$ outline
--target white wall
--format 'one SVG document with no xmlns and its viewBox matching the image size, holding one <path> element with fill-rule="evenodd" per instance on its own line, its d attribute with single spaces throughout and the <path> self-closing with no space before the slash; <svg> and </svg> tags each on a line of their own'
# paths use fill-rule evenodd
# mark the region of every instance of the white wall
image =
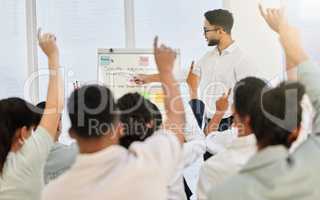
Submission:
<svg viewBox="0 0 320 200">
<path fill-rule="evenodd" d="M 278 38 L 267 26 L 263 19 L 260 15 L 258 8 L 258 4 L 259 0 L 225 0 L 224 4 L 225 8 L 229 10 L 234 14 L 235 22 L 233 33 L 234 38 L 238 42 L 240 46 L 250 57 L 258 66 L 264 77 L 270 80 L 276 81 L 283 78 L 283 66 L 282 51 L 279 42 Z"/>
</svg>

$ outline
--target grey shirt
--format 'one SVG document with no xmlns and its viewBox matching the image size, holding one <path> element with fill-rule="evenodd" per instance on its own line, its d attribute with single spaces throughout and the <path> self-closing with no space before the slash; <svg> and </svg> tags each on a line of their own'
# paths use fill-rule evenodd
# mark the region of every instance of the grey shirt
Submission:
<svg viewBox="0 0 320 200">
<path fill-rule="evenodd" d="M 253 157 L 249 161 L 239 174 L 229 179 L 223 184 L 212 189 L 209 195 L 209 200 L 235 200 L 233 199 L 242 200 L 315 200 L 311 186 L 310 188 L 311 183 L 307 176 L 303 174 L 297 174 L 293 167 L 293 163 L 288 160 L 288 151 L 282 144 L 277 146 L 271 146 L 259 152 Z"/>
<path fill-rule="evenodd" d="M 319 172 L 320 166 L 320 66 L 310 61 L 302 64 L 298 69 L 298 76 L 300 81 L 305 84 L 308 96 L 309 96 L 313 106 L 314 110 L 315 116 L 313 120 L 313 125 L 312 129 L 314 134 L 309 137 L 292 155 L 293 158 L 296 162 L 296 168 L 299 173 L 306 173 L 308 177 L 312 180 L 312 185 L 309 186 L 315 186 L 314 194 L 317 196 L 317 199 L 320 199 L 320 191 L 318 187 L 320 183 L 320 176 Z"/>
<path fill-rule="evenodd" d="M 232 200 L 234 199 L 241 200 L 311 200 L 320 199 L 319 190 L 320 177 L 319 173 L 320 165 L 320 137 L 311 136 L 291 157 L 284 146 L 271 146 L 259 152 L 250 160 L 239 174 L 233 177 L 221 185 L 212 189 L 209 196 L 213 200 Z M 299 81 L 305 85 L 307 93 L 313 105 L 315 112 L 313 131 L 320 132 L 320 119 L 319 115 L 320 107 L 320 86 L 319 82 L 320 74 L 320 67 L 311 61 L 307 61 L 298 66 L 298 73 Z"/>
<path fill-rule="evenodd" d="M 44 169 L 44 176 L 45 184 L 47 184 L 54 179 L 58 177 L 66 171 L 72 166 L 76 159 L 76 157 L 78 153 L 78 148 L 77 144 L 74 143 L 70 145 L 65 145 L 60 143 L 56 143 L 52 148 L 48 157 L 48 159 Z"/>
<path fill-rule="evenodd" d="M 53 140 L 47 130 L 39 126 L 37 129 L 18 152 L 10 152 L 6 160 L 3 170 L 3 172 L 0 177 L 0 200 L 40 200 L 41 196 L 41 192 L 44 186 L 43 175 L 43 169 L 48 156 L 52 146 L 53 146 Z"/>
</svg>

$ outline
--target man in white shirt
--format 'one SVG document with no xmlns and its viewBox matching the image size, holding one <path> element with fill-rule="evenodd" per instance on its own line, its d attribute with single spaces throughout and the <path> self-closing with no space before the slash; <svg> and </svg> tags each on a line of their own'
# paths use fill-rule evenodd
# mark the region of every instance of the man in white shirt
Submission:
<svg viewBox="0 0 320 200">
<path fill-rule="evenodd" d="M 245 53 L 244 53 L 233 39 L 231 33 L 233 27 L 234 21 L 232 13 L 226 10 L 219 9 L 209 11 L 204 14 L 205 19 L 203 29 L 205 38 L 208 42 L 208 46 L 214 47 L 214 49 L 208 52 L 194 65 L 192 63 L 192 73 L 189 73 L 187 81 L 190 88 L 190 93 L 191 99 L 197 99 L 199 98 L 205 102 L 206 108 L 206 117 L 210 119 L 215 112 L 215 103 L 218 98 L 229 89 L 234 87 L 236 82 L 248 76 L 254 76 L 258 74 L 258 69 L 251 62 Z M 145 84 L 158 81 L 160 79 L 158 74 L 149 75 L 141 74 L 134 77 L 137 84 Z M 232 115 L 230 108 L 225 115 L 226 119 Z M 228 120 L 223 120 L 224 123 L 231 124 Z M 220 128 L 225 130 L 229 128 L 229 126 Z M 198 89 L 200 89 L 200 95 L 198 95 Z M 232 94 L 229 99 L 232 100 Z"/>
<path fill-rule="evenodd" d="M 185 122 L 185 117 L 183 105 L 177 85 L 172 73 L 172 69 L 176 54 L 173 50 L 164 46 L 158 47 L 158 42 L 156 38 L 154 47 L 155 57 L 164 91 L 166 97 L 165 102 L 167 114 L 167 120 L 164 124 L 164 129 L 158 131 L 144 142 L 138 142 L 131 145 L 128 150 L 118 145 L 122 132 L 122 128 L 118 120 L 118 114 L 112 93 L 108 88 L 102 86 L 94 85 L 85 86 L 73 92 L 68 103 L 68 109 L 71 122 L 70 135 L 78 141 L 80 154 L 75 163 L 70 170 L 49 184 L 43 193 L 43 200 L 49 200 L 53 199 L 66 200 L 75 199 L 79 200 L 83 199 L 100 200 L 104 199 L 121 200 L 131 199 L 144 200 L 156 199 L 163 200 L 167 198 L 167 186 L 174 171 L 177 167 L 182 155 L 182 145 L 184 141 L 183 129 Z"/>
<path fill-rule="evenodd" d="M 233 39 L 231 34 L 234 22 L 232 13 L 226 10 L 220 9 L 209 11 L 204 14 L 205 18 L 204 23 L 204 34 L 209 46 L 214 46 L 215 48 L 211 51 L 207 52 L 195 65 L 190 76 L 189 80 L 195 83 L 194 86 L 198 88 L 199 94 L 191 95 L 195 98 L 201 99 L 205 105 L 205 122 L 209 122 L 216 111 L 215 103 L 219 97 L 230 89 L 232 89 L 237 82 L 246 77 L 251 76 L 257 76 L 259 71 L 250 60 Z M 233 121 L 233 118 L 230 106 L 222 118 L 217 131 L 224 131 L 230 129 Z M 207 152 L 204 156 L 205 160 L 212 156 Z M 229 97 L 230 105 L 232 105 L 232 93 Z M 196 91 L 194 88 L 190 91 Z"/>
<path fill-rule="evenodd" d="M 213 50 L 206 53 L 194 66 L 190 79 L 199 84 L 200 95 L 192 95 L 204 101 L 206 107 L 205 116 L 207 119 L 211 119 L 216 110 L 215 103 L 219 97 L 230 89 L 232 89 L 237 82 L 246 77 L 251 76 L 256 76 L 258 69 L 255 67 L 233 39 L 231 33 L 233 27 L 234 21 L 232 13 L 226 10 L 220 9 L 209 11 L 204 14 L 205 18 L 204 23 L 204 34 L 209 46 L 214 46 Z M 218 130 L 221 131 L 229 129 L 232 122 L 232 114 L 230 106 L 225 114 Z M 232 105 L 232 93 L 228 98 Z M 196 83 L 194 87 L 198 87 Z"/>
<path fill-rule="evenodd" d="M 194 66 L 187 80 L 189 84 L 190 88 L 192 103 L 197 105 L 192 105 L 193 108 L 201 107 L 201 104 L 193 99 L 199 99 L 203 101 L 205 105 L 205 115 L 206 121 L 210 121 L 216 111 L 215 104 L 216 100 L 229 89 L 233 88 L 236 82 L 248 76 L 259 76 L 259 70 L 250 60 L 233 39 L 231 33 L 233 27 L 234 21 L 232 13 L 226 10 L 220 9 L 208 11 L 204 15 L 204 35 L 209 44 L 207 45 L 214 47 L 214 49 L 206 53 Z M 224 115 L 219 127 L 218 131 L 223 131 L 231 128 L 232 121 L 233 119 L 230 106 L 228 110 Z M 143 84 L 153 82 L 159 79 L 158 75 L 140 75 L 136 77 L 136 82 Z M 198 113 L 198 109 L 196 109 L 197 118 L 201 118 L 202 112 Z M 232 102 L 232 93 L 229 98 L 230 102 Z M 204 157 L 207 158 L 211 156 L 209 155 Z"/>
</svg>

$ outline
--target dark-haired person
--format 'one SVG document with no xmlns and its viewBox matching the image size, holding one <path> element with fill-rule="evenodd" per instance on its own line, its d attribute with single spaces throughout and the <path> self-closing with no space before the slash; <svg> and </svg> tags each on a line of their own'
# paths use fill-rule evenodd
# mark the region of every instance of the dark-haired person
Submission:
<svg viewBox="0 0 320 200">
<path fill-rule="evenodd" d="M 124 129 L 124 133 L 120 140 L 120 144 L 127 148 L 134 143 L 145 140 L 154 134 L 156 130 L 158 130 L 162 124 L 162 116 L 157 106 L 137 93 L 130 93 L 119 98 L 117 103 L 120 113 L 120 120 Z M 196 161 L 202 156 L 206 149 L 203 134 L 199 127 L 190 107 L 186 102 L 184 105 L 186 116 L 186 126 L 184 130 L 186 141 L 184 144 L 183 153 L 183 158 L 178 168 L 168 184 L 168 200 L 181 200 L 190 198 L 185 191 L 186 185 L 183 184 L 183 173 L 185 169 Z"/>
<path fill-rule="evenodd" d="M 141 142 L 154 134 L 154 132 L 160 129 L 162 125 L 162 116 L 160 111 L 157 106 L 147 99 L 137 93 L 129 93 L 124 95 L 118 99 L 117 104 L 120 114 L 120 121 L 123 127 L 123 136 L 119 139 L 119 144 L 128 149 L 133 142 Z"/>
<path fill-rule="evenodd" d="M 61 116 L 59 122 L 56 136 L 54 139 L 55 144 L 54 145 L 51 150 L 44 168 L 44 180 L 45 184 L 47 184 L 51 181 L 55 179 L 69 169 L 75 161 L 76 156 L 78 153 L 78 149 L 77 144 L 74 143 L 70 145 L 65 145 L 59 142 L 59 138 L 61 134 L 62 125 L 61 120 Z M 41 102 L 36 105 L 36 107 L 41 109 L 41 114 L 38 116 L 41 118 L 46 105 L 46 102 Z"/>
<path fill-rule="evenodd" d="M 201 104 L 198 100 L 202 100 L 205 105 L 205 125 L 209 122 L 216 112 L 215 103 L 219 97 L 230 89 L 234 87 L 235 83 L 246 77 L 252 76 L 257 77 L 261 76 L 259 70 L 249 58 L 245 51 L 242 50 L 232 36 L 232 30 L 234 23 L 233 14 L 227 10 L 219 9 L 207 11 L 204 15 L 204 19 L 203 32 L 209 46 L 214 47 L 211 51 L 207 52 L 194 66 L 187 80 L 190 88 L 192 103 L 200 106 Z M 219 125 L 218 131 L 223 131 L 231 128 L 232 120 L 233 119 L 232 114 L 231 107 L 230 105 L 225 114 L 221 118 Z M 158 79 L 157 75 L 141 75 L 136 78 L 138 83 L 142 83 L 144 84 L 156 81 Z M 229 100 L 232 105 L 232 95 L 231 93 Z M 209 153 L 205 158 L 206 159 L 210 157 Z"/>
<path fill-rule="evenodd" d="M 212 185 L 214 186 L 209 195 L 208 199 L 212 199 L 230 200 L 235 198 L 240 200 L 257 199 L 277 199 L 276 196 L 283 197 L 284 193 L 278 193 L 284 188 L 290 189 L 289 184 L 297 184 L 292 182 L 286 183 L 281 187 L 276 187 L 276 179 L 287 174 L 288 165 L 292 164 L 288 157 L 289 153 L 289 149 L 298 136 L 301 128 L 302 112 L 301 102 L 305 93 L 305 89 L 303 85 L 294 81 L 293 83 L 283 83 L 275 88 L 263 91 L 259 103 L 251 109 L 249 116 L 249 121 L 250 127 L 255 135 L 257 142 L 257 152 L 243 167 L 238 174 L 228 179 L 224 182 L 218 185 Z M 295 199 L 298 191 L 287 191 L 287 198 L 281 199 Z M 303 178 L 299 180 L 305 181 Z M 307 181 L 303 183 L 309 184 Z M 290 110 L 287 109 L 289 106 Z"/>
<path fill-rule="evenodd" d="M 198 183 L 197 194 L 198 199 L 205 200 L 212 187 L 220 184 L 230 177 L 236 174 L 256 152 L 256 140 L 250 125 L 250 111 L 253 105 L 259 103 L 261 92 L 269 86 L 262 80 L 251 76 L 247 78 L 243 79 L 237 83 L 234 89 L 234 101 L 233 107 L 234 125 L 237 129 L 238 134 L 225 148 L 225 150 L 208 159 L 202 166 L 200 171 L 200 175 Z"/>
<path fill-rule="evenodd" d="M 304 182 L 305 187 L 301 187 L 304 189 L 304 193 L 308 193 L 308 199 L 313 199 L 320 199 L 319 185 L 320 181 L 319 171 L 320 163 L 319 155 L 320 153 L 320 139 L 319 135 L 320 131 L 320 89 L 319 85 L 320 67 L 317 63 L 312 61 L 307 54 L 303 47 L 298 30 L 290 25 L 284 15 L 283 11 L 275 9 L 265 11 L 260 7 L 262 15 L 272 30 L 279 34 L 281 43 L 285 50 L 286 56 L 288 77 L 294 72 L 295 78 L 305 85 L 307 94 L 311 100 L 314 111 L 314 115 L 312 127 L 312 134 L 297 149 L 291 156 L 295 164 L 293 172 L 289 174 L 285 177 L 287 181 L 295 182 L 297 174 L 301 176 L 306 175 L 309 182 Z M 295 185 L 294 190 L 300 189 Z M 304 195 L 301 199 L 307 199 Z"/>
<path fill-rule="evenodd" d="M 75 139 L 78 143 L 80 152 L 75 163 L 70 170 L 55 180 L 48 184 L 43 193 L 43 200 L 60 199 L 58 200 L 82 199 L 101 200 L 99 199 L 126 200 L 137 199 L 142 200 L 159 199 L 163 200 L 167 198 L 167 185 L 179 162 L 182 152 L 182 145 L 184 141 L 183 129 L 185 124 L 185 117 L 183 105 L 175 78 L 172 74 L 172 70 L 176 57 L 176 53 L 171 49 L 163 45 L 158 48 L 158 39 L 156 38 L 154 44 L 154 54 L 165 96 L 165 105 L 167 117 L 162 129 L 158 130 L 154 135 L 142 142 L 138 142 L 133 144 L 127 149 L 119 145 L 119 140 L 122 135 L 122 127 L 119 121 L 118 110 L 111 90 L 103 86 L 93 85 L 84 86 L 73 92 L 68 101 L 68 110 L 71 123 L 71 127 L 69 131 L 71 137 Z"/>
<path fill-rule="evenodd" d="M 46 108 L 39 124 L 37 111 L 36 107 L 21 99 L 15 98 L 2 99 L 0 102 L 0 199 L 7 200 L 14 200 L 18 199 L 31 200 L 40 200 L 42 190 L 44 185 L 43 176 L 43 168 L 51 149 L 55 136 L 56 138 L 58 124 L 61 112 L 63 108 L 63 90 L 60 72 L 59 54 L 55 36 L 47 33 L 42 35 L 39 31 L 38 39 L 40 47 L 48 58 L 48 63 L 50 72 L 49 77 L 49 82 Z M 38 125 L 37 129 L 33 134 L 33 129 Z"/>
<path fill-rule="evenodd" d="M 312 139 L 307 139 L 307 141 L 299 147 L 297 151 L 303 154 L 296 153 L 290 156 L 288 150 L 292 143 L 298 136 L 301 130 L 302 110 L 301 102 L 307 91 L 316 110 L 316 116 L 319 114 L 319 107 L 317 108 L 319 97 L 319 87 L 315 85 L 320 74 L 318 66 L 309 61 L 309 59 L 302 47 L 297 30 L 289 25 L 284 17 L 283 12 L 277 9 L 268 9 L 266 13 L 260 6 L 262 15 L 271 28 L 279 34 L 281 43 L 286 54 L 287 70 L 290 70 L 297 66 L 297 73 L 299 79 L 305 86 L 300 83 L 294 82 L 283 83 L 273 89 L 268 91 L 264 91 L 260 102 L 251 114 L 252 118 L 251 125 L 257 139 L 258 145 L 258 152 L 246 165 L 237 176 L 231 178 L 223 184 L 216 187 L 210 192 L 210 199 L 230 200 L 235 198 L 241 200 L 253 200 L 258 199 L 281 200 L 308 200 L 319 199 L 319 194 L 316 180 L 318 179 L 318 169 L 319 165 L 312 165 L 318 162 L 317 154 L 312 155 L 312 146 L 316 148 Z M 315 122 L 317 125 L 319 118 L 316 117 Z M 309 158 L 307 162 L 304 158 Z M 317 170 L 312 172 L 312 168 Z"/>
<path fill-rule="evenodd" d="M 232 36 L 232 30 L 234 23 L 233 15 L 227 10 L 220 9 L 208 11 L 204 15 L 205 18 L 204 23 L 204 35 L 208 43 L 208 46 L 214 47 L 214 49 L 206 53 L 195 65 L 191 76 L 199 82 L 199 89 L 200 93 L 199 98 L 204 101 L 206 107 L 205 116 L 209 122 L 216 112 L 215 103 L 222 93 L 226 93 L 229 89 L 233 88 L 236 83 L 242 79 L 249 76 L 259 77 L 259 70 L 255 67 L 246 54 L 238 45 Z M 221 118 L 222 119 L 219 125 L 218 131 L 223 131 L 229 129 L 232 123 L 232 116 L 231 107 L 230 105 L 227 111 Z M 229 98 L 230 103 L 232 103 L 232 93 Z"/>
</svg>

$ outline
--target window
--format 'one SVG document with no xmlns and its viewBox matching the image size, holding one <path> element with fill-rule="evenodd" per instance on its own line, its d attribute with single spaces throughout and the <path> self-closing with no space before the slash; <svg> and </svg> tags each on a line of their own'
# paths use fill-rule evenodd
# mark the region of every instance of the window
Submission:
<svg viewBox="0 0 320 200">
<path fill-rule="evenodd" d="M 204 38 L 202 29 L 204 18 L 204 13 L 209 10 L 221 8 L 223 0 L 214 1 L 210 0 L 204 0 L 196 2 L 192 1 L 176 0 L 177 1 L 165 0 L 159 1 L 135 0 L 135 14 L 136 36 L 136 48 L 152 48 L 152 42 L 155 35 L 159 36 L 161 41 L 163 41 L 174 48 L 179 48 L 181 52 L 181 64 L 184 69 L 188 69 L 193 59 L 194 60 L 198 60 L 206 51 L 207 44 Z"/>
<path fill-rule="evenodd" d="M 0 99 L 14 96 L 23 97 L 24 95 L 23 87 L 27 77 L 27 67 L 26 44 L 26 29 L 25 6 L 25 1 L 21 0 L 0 0 L 0 22 L 1 26 L 0 39 L 1 46 L 0 47 L 0 78 L 1 82 Z"/>
<path fill-rule="evenodd" d="M 320 29 L 319 25 L 320 17 L 319 11 L 320 7 L 320 4 L 318 0 L 293 0 L 289 2 L 289 6 L 288 10 L 291 24 L 292 23 L 300 29 L 303 42 L 306 49 L 313 59 L 320 62 L 320 40 L 313 38 L 317 38 L 320 34 Z"/>
<path fill-rule="evenodd" d="M 300 10 L 300 15 L 302 19 L 314 21 L 317 20 L 319 20 L 320 16 L 318 12 L 320 8 L 320 2 L 317 0 L 303 0 L 305 1 L 300 1 L 301 5 Z"/>
<path fill-rule="evenodd" d="M 79 0 L 39 0 L 37 3 L 37 11 L 38 27 L 42 27 L 43 31 L 55 32 L 60 50 L 61 65 L 64 67 L 65 93 L 67 98 L 73 90 L 73 82 L 78 81 L 81 83 L 96 82 L 98 77 L 97 72 L 97 48 L 125 48 L 124 9 L 123 1 L 119 0 L 110 0 L 106 1 L 94 0 L 87 1 Z M 45 100 L 47 88 L 47 78 L 40 78 L 40 87 L 39 92 L 40 100 Z M 63 115 L 63 123 L 64 125 L 62 141 L 66 141 L 66 133 L 69 126 L 69 121 L 67 115 Z M 39 68 L 47 69 L 47 60 L 39 50 Z"/>
<path fill-rule="evenodd" d="M 106 1 L 92 0 L 88 1 L 72 0 L 58 0 L 52 1 L 46 0 L 38 1 L 37 9 L 38 19 L 38 26 L 42 27 L 43 31 L 51 31 L 55 33 L 58 39 L 58 43 L 60 48 L 61 60 L 61 64 L 65 69 L 67 85 L 72 87 L 72 82 L 76 80 L 82 82 L 93 81 L 97 80 L 97 48 L 115 48 L 124 47 L 125 36 L 124 25 L 124 8 L 123 1 L 116 0 Z M 42 53 L 39 53 L 39 64 L 40 68 L 46 68 L 47 62 Z M 40 99 L 45 97 L 46 88 L 40 88 Z M 71 92 L 69 86 L 67 91 Z M 47 84 L 39 84 L 45 86 Z"/>
</svg>

